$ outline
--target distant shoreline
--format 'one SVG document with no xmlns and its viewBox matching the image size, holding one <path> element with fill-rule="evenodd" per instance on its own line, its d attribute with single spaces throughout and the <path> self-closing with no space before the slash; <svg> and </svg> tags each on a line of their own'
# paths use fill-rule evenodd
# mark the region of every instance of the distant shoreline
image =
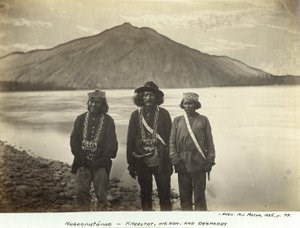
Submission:
<svg viewBox="0 0 300 228">
<path fill-rule="evenodd" d="M 46 91 L 44 92 L 57 91 L 77 91 L 92 90 L 96 88 L 78 88 L 59 86 L 55 84 L 35 84 L 28 82 L 26 83 L 9 81 L 9 82 L 4 81 L 0 81 L 0 92 L 41 92 Z M 214 88 L 218 87 L 222 88 L 227 87 L 241 87 L 264 86 L 295 86 L 300 85 L 300 76 L 292 76 L 288 75 L 286 76 L 273 76 L 275 81 L 268 82 L 270 81 L 259 83 L 240 83 L 242 84 L 237 83 L 232 85 L 218 85 L 190 87 L 191 86 L 185 87 L 163 87 L 162 85 L 161 89 L 185 89 L 190 88 L 188 89 L 197 88 Z M 134 87 L 118 88 L 111 88 L 101 87 L 101 89 L 106 90 L 134 90 Z"/>
</svg>

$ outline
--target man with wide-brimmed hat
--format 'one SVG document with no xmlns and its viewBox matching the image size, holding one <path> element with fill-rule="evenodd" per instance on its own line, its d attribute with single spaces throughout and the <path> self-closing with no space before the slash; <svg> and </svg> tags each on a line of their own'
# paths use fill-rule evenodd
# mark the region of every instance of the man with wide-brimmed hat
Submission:
<svg viewBox="0 0 300 228">
<path fill-rule="evenodd" d="M 172 173 L 172 167 L 169 156 L 168 147 L 169 138 L 172 124 L 170 114 L 166 109 L 159 107 L 163 102 L 164 94 L 153 81 L 148 81 L 141 87 L 135 89 L 134 103 L 140 108 L 131 114 L 129 123 L 127 139 L 127 158 L 129 174 L 134 178 L 138 177 L 138 182 L 140 186 L 142 210 L 153 210 L 152 203 L 152 179 L 154 175 L 157 187 L 161 210 L 171 210 L 170 191 L 170 177 Z"/>
<path fill-rule="evenodd" d="M 195 111 L 201 107 L 198 94 L 191 92 L 184 93 L 180 106 L 184 111 L 184 115 L 175 117 L 173 122 L 170 139 L 170 150 L 169 150 L 172 163 L 175 167 L 175 170 L 178 174 L 178 180 L 180 197 L 181 209 L 184 210 L 207 210 L 206 197 L 205 199 L 206 179 L 206 173 L 209 173 L 215 163 L 215 150 L 210 123 L 207 117 Z"/>
<path fill-rule="evenodd" d="M 97 89 L 95 91 L 88 93 L 88 101 L 87 103 L 88 111 L 80 115 L 76 118 L 70 140 L 71 150 L 74 156 L 72 167 L 72 173 L 76 174 L 76 194 L 75 205 L 78 210 L 90 210 L 91 197 L 90 192 L 91 183 L 93 183 L 96 197 L 98 201 L 97 206 L 97 210 L 106 210 L 108 205 L 107 202 L 107 194 L 109 182 L 109 175 L 112 164 L 111 159 L 116 157 L 118 146 L 114 121 L 107 113 L 108 109 L 105 92 Z"/>
</svg>

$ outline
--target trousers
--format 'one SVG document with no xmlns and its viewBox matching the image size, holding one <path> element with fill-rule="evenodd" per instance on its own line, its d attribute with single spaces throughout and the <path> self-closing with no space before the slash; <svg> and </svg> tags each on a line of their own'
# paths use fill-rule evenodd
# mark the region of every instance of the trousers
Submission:
<svg viewBox="0 0 300 228">
<path fill-rule="evenodd" d="M 153 179 L 153 175 L 154 177 L 156 182 L 158 193 L 160 208 L 161 211 L 167 211 L 171 210 L 170 189 L 170 183 L 171 179 L 169 173 L 160 173 L 154 172 L 154 169 L 146 167 L 145 168 L 142 173 L 138 174 L 138 182 L 140 186 L 140 193 L 142 210 L 145 211 L 151 211 L 153 210 L 152 199 Z"/>
<path fill-rule="evenodd" d="M 91 187 L 91 183 L 93 183 L 94 188 L 97 201 L 97 210 L 106 210 L 108 205 L 107 200 L 107 194 L 109 183 L 109 179 L 108 174 L 105 168 L 92 169 L 85 167 L 81 167 L 77 170 L 76 177 L 76 194 L 75 205 L 78 209 L 83 210 L 90 210 L 91 197 L 90 192 Z"/>
<path fill-rule="evenodd" d="M 178 173 L 178 178 L 179 190 L 180 198 L 181 210 L 188 211 L 192 211 L 193 209 L 193 202 L 192 198 L 194 193 L 194 200 L 195 210 L 200 211 L 206 211 L 207 209 L 206 199 L 205 195 L 206 183 L 206 172 L 198 171 L 191 173 L 184 172 L 182 173 Z"/>
</svg>

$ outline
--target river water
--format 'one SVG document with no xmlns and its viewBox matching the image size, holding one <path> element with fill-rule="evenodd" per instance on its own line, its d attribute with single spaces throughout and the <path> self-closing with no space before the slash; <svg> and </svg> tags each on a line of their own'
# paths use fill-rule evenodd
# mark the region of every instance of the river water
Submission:
<svg viewBox="0 0 300 228">
<path fill-rule="evenodd" d="M 217 157 L 216 164 L 211 174 L 211 180 L 207 185 L 207 199 L 210 210 L 300 210 L 299 183 L 300 151 L 299 143 L 300 139 L 300 86 L 262 86 L 260 87 L 236 87 L 189 89 L 164 89 L 165 101 L 162 106 L 170 112 L 172 118 L 183 113 L 179 106 L 183 92 L 191 91 L 199 94 L 202 107 L 198 111 L 209 118 L 212 127 Z M 86 110 L 87 91 L 53 91 L 51 92 L 28 92 L 0 93 L 0 140 L 5 141 L 19 149 L 23 149 L 34 155 L 71 163 L 73 158 L 69 146 L 69 138 L 75 118 Z M 109 107 L 109 113 L 115 120 L 119 144 L 118 155 L 113 164 L 112 176 L 121 179 L 124 185 L 137 184 L 128 175 L 126 169 L 125 150 L 126 136 L 129 117 L 132 111 L 136 109 L 132 101 L 133 90 L 106 90 Z M 177 191 L 177 183 L 176 174 L 172 175 L 172 186 Z"/>
</svg>

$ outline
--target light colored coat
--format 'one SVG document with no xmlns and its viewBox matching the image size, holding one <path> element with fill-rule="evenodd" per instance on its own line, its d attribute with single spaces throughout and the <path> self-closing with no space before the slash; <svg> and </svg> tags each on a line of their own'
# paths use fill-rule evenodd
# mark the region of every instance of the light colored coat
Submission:
<svg viewBox="0 0 300 228">
<path fill-rule="evenodd" d="M 184 116 L 178 116 L 173 121 L 171 133 L 170 138 L 169 149 L 171 161 L 173 165 L 176 165 L 180 160 L 184 161 L 186 168 L 189 173 L 197 171 L 202 169 L 205 163 L 205 160 L 199 152 L 196 147 L 190 135 L 185 122 Z M 189 118 L 191 128 L 199 144 L 207 159 L 207 161 L 214 162 L 215 158 L 215 149 L 209 121 L 207 117 L 196 113 L 195 117 Z"/>
</svg>

